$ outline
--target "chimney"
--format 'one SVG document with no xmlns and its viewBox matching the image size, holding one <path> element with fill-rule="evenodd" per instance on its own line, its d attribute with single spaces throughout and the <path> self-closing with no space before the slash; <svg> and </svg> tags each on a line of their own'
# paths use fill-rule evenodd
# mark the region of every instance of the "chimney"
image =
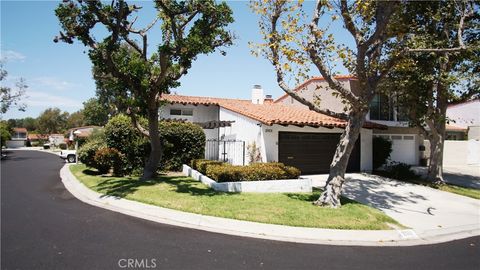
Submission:
<svg viewBox="0 0 480 270">
<path fill-rule="evenodd" d="M 265 95 L 264 103 L 269 103 L 269 104 L 273 103 L 273 100 L 272 95 Z"/>
<path fill-rule="evenodd" d="M 264 100 L 264 96 L 262 87 L 260 86 L 262 85 L 254 85 L 252 90 L 251 93 L 251 99 L 253 104 L 263 104 Z"/>
</svg>

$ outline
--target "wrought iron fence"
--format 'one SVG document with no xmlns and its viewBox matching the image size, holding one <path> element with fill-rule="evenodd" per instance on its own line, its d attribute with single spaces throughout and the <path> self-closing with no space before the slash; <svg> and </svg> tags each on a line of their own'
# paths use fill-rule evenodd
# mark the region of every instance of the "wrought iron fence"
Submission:
<svg viewBox="0 0 480 270">
<path fill-rule="evenodd" d="M 212 160 L 216 160 L 220 161 L 227 162 L 234 165 L 245 165 L 245 155 L 246 147 L 244 141 L 236 140 L 222 140 L 210 139 L 206 141 L 205 152 L 205 159 Z"/>
</svg>

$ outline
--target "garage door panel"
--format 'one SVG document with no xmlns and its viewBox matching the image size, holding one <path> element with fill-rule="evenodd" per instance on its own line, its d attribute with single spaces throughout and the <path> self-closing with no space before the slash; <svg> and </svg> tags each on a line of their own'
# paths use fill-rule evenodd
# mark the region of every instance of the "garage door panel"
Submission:
<svg viewBox="0 0 480 270">
<path fill-rule="evenodd" d="M 294 166 L 301 170 L 303 174 L 322 173 L 328 173 L 330 165 L 338 143 L 340 139 L 340 133 L 301 133 L 279 132 L 279 161 L 287 165 Z M 350 158 L 350 160 L 347 171 L 359 171 L 360 167 L 360 149 L 359 144 L 360 140 L 358 140 Z"/>
</svg>

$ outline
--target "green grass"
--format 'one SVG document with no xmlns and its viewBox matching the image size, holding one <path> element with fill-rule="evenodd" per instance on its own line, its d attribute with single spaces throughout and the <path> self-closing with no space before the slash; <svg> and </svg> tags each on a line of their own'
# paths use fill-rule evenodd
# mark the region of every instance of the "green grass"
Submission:
<svg viewBox="0 0 480 270">
<path fill-rule="evenodd" d="M 469 188 L 448 184 L 444 184 L 442 185 L 429 185 L 432 187 L 440 190 L 449 192 L 469 197 L 480 200 L 480 190 L 478 189 Z"/>
<path fill-rule="evenodd" d="M 203 184 L 188 177 L 163 175 L 154 180 L 144 181 L 129 177 L 112 177 L 99 175 L 97 171 L 89 169 L 80 164 L 70 166 L 72 173 L 85 185 L 95 191 L 103 194 L 120 197 L 145 203 L 178 210 L 212 216 L 265 223 L 304 227 L 310 227 L 340 229 L 376 230 L 403 227 L 394 220 L 378 210 L 348 199 L 342 199 L 342 207 L 338 209 L 324 208 L 312 205 L 312 201 L 319 197 L 320 191 L 309 193 L 257 194 L 253 193 L 229 193 L 217 192 L 207 187 Z"/>
</svg>

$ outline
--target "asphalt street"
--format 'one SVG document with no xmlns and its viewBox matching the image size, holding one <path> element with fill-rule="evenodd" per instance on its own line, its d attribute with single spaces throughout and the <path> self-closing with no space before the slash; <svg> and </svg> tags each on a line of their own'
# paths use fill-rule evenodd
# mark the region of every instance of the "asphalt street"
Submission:
<svg viewBox="0 0 480 270">
<path fill-rule="evenodd" d="M 59 170 L 64 164 L 61 159 L 51 154 L 33 151 L 11 151 L 7 160 L 1 160 L 1 269 L 437 269 L 480 269 L 480 237 L 476 237 L 442 244 L 410 247 L 364 247 L 298 244 L 231 236 L 154 223 L 91 206 L 81 202 L 65 190 L 59 176 Z"/>
</svg>

